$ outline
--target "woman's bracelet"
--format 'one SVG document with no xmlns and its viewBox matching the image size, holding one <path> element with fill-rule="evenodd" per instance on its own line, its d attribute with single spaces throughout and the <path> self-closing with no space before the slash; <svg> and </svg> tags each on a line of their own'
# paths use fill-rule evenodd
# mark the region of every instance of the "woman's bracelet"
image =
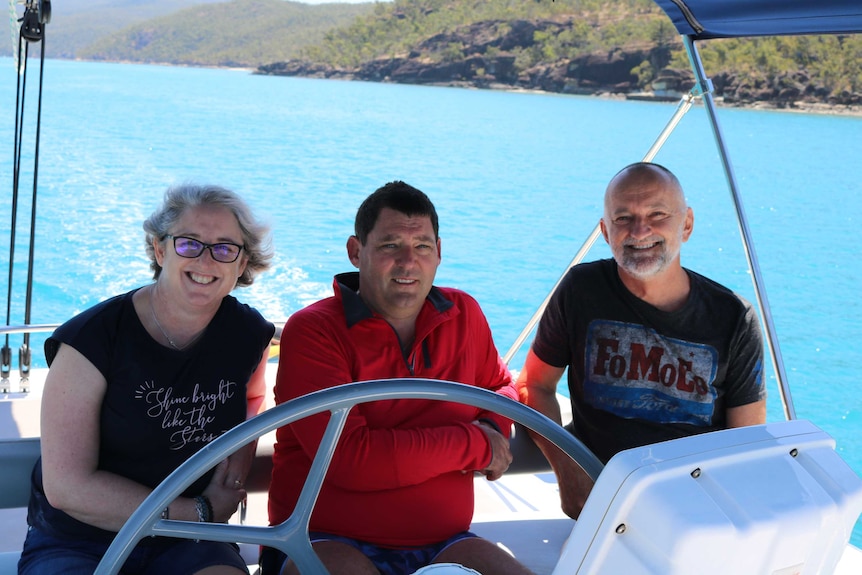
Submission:
<svg viewBox="0 0 862 575">
<path fill-rule="evenodd" d="M 204 495 L 199 495 L 194 498 L 196 510 L 198 515 L 198 522 L 213 522 L 213 510 L 212 505 L 208 497 Z"/>
</svg>

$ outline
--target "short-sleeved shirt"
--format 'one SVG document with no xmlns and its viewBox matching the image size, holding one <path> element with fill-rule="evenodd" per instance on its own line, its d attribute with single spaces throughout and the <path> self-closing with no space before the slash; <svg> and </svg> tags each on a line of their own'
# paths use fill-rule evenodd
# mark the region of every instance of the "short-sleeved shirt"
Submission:
<svg viewBox="0 0 862 575">
<path fill-rule="evenodd" d="M 766 395 L 763 379 L 763 342 L 756 313 L 747 301 L 721 285 L 687 269 L 691 287 L 687 302 L 678 311 L 662 311 L 634 296 L 621 282 L 615 260 L 607 259 L 571 267 L 551 299 L 540 322 L 532 349 L 538 358 L 551 366 L 568 368 L 568 383 L 576 435 L 604 461 L 623 449 L 726 427 L 726 409 L 762 400 Z"/>
<path fill-rule="evenodd" d="M 197 342 L 182 351 L 161 346 L 146 331 L 135 311 L 132 299 L 133 291 L 104 301 L 74 317 L 59 327 L 45 343 L 46 358 L 51 365 L 61 343 L 73 347 L 97 368 L 107 383 L 100 413 L 99 467 L 153 488 L 183 462 L 212 440 L 245 420 L 247 412 L 246 387 L 274 333 L 274 326 L 253 309 L 230 296 L 225 297 L 215 315 Z M 114 535 L 78 521 L 51 506 L 45 498 L 42 488 L 40 459 L 34 470 L 28 521 L 56 535 L 108 539 Z M 208 473 L 189 488 L 187 495 L 198 495 L 211 479 Z"/>
</svg>

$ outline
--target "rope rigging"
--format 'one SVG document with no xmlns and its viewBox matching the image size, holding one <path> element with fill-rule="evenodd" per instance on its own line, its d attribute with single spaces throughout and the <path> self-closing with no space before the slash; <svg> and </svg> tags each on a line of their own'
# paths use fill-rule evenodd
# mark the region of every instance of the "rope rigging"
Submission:
<svg viewBox="0 0 862 575">
<path fill-rule="evenodd" d="M 50 0 L 26 0 L 24 12 L 20 20 L 16 61 L 17 77 L 16 108 L 13 155 L 13 184 L 11 210 L 10 243 L 6 315 L 6 325 L 10 327 L 14 273 L 14 263 L 23 142 L 27 76 L 27 64 L 30 43 L 41 43 L 39 78 L 36 119 L 33 176 L 27 270 L 24 325 L 30 324 L 35 246 L 35 231 L 42 94 L 45 51 L 44 25 L 50 21 L 51 7 Z M 28 391 L 31 356 L 30 345 L 30 334 L 26 331 L 19 352 L 20 391 Z M 9 343 L 9 333 L 6 333 L 4 345 L 0 351 L 0 391 L 8 392 L 12 353 Z"/>
</svg>

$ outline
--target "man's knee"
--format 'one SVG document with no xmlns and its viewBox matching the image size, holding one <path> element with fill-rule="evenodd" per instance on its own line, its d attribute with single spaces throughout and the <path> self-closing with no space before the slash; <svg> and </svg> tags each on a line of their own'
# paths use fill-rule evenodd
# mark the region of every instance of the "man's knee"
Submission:
<svg viewBox="0 0 862 575">
<path fill-rule="evenodd" d="M 312 544 L 312 547 L 326 568 L 330 575 L 381 575 L 373 564 L 362 552 L 348 544 L 337 541 L 319 541 Z M 292 561 L 287 560 L 281 575 L 300 575 L 299 571 Z"/>
<path fill-rule="evenodd" d="M 532 575 L 532 572 L 506 551 L 488 540 L 480 537 L 473 537 L 457 541 L 442 551 L 434 558 L 434 563 L 456 563 L 477 571 L 485 575 Z"/>
</svg>

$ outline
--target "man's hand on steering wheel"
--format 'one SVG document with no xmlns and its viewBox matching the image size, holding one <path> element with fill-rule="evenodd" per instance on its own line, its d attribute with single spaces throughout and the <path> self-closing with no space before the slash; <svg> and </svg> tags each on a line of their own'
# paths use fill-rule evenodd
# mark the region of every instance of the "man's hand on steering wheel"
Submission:
<svg viewBox="0 0 862 575">
<path fill-rule="evenodd" d="M 490 482 L 500 478 L 509 467 L 513 459 L 509 444 L 509 440 L 491 426 L 483 422 L 478 421 L 474 421 L 473 424 L 478 426 L 485 433 L 492 451 L 492 456 L 489 465 L 481 471 Z"/>
</svg>

